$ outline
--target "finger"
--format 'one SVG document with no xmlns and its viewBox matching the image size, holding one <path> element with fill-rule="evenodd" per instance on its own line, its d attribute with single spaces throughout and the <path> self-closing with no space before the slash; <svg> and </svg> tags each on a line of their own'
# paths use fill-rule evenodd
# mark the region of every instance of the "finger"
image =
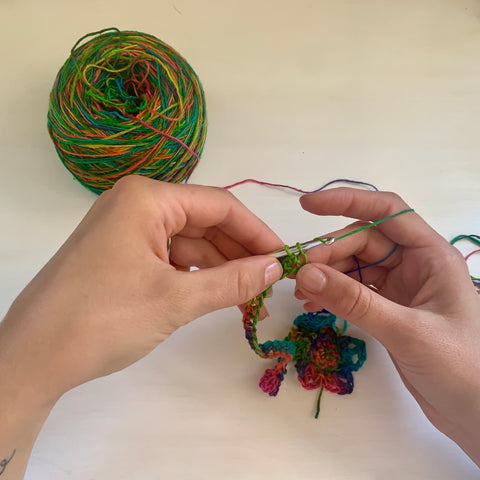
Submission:
<svg viewBox="0 0 480 480">
<path fill-rule="evenodd" d="M 358 281 L 363 284 L 369 286 L 373 286 L 378 289 L 381 290 L 385 283 L 386 279 L 388 275 L 388 269 L 381 267 L 373 267 L 361 270 L 351 271 L 347 275 L 351 278 Z"/>
<path fill-rule="evenodd" d="M 297 289 L 307 297 L 311 303 L 324 308 L 338 316 L 355 324 L 375 337 L 388 348 L 394 350 L 399 343 L 409 336 L 413 324 L 411 316 L 411 310 L 388 300 L 377 294 L 367 287 L 328 266 L 316 264 L 307 264 L 297 274 Z"/>
<path fill-rule="evenodd" d="M 243 245 L 216 227 L 204 228 L 193 228 L 186 226 L 178 235 L 186 240 L 190 238 L 192 239 L 203 238 L 215 246 L 215 247 L 225 258 L 230 259 L 241 258 L 255 254 L 255 252 L 251 252 Z"/>
<path fill-rule="evenodd" d="M 163 214 L 168 235 L 172 236 L 186 227 L 193 228 L 206 228 L 215 226 L 243 246 L 250 252 L 257 254 L 270 252 L 282 246 L 281 240 L 266 224 L 257 217 L 235 197 L 230 192 L 220 188 L 197 185 L 181 185 L 162 182 L 155 182 L 158 195 L 159 208 Z"/>
<path fill-rule="evenodd" d="M 183 312 L 181 316 L 185 316 L 189 320 L 215 310 L 244 303 L 259 294 L 281 277 L 283 270 L 279 262 L 267 256 L 256 256 L 227 262 L 217 267 L 200 270 L 188 273 L 176 272 L 171 285 L 171 291 L 173 296 L 181 297 L 177 303 Z"/>
<path fill-rule="evenodd" d="M 176 236 L 172 238 L 170 254 L 170 263 L 176 266 L 179 264 L 185 267 L 176 269 L 179 270 L 190 271 L 190 266 L 195 266 L 202 269 L 216 267 L 227 262 L 229 260 L 223 255 L 209 242 L 203 239 L 192 239 Z M 259 317 L 259 321 L 265 319 L 269 314 L 266 307 L 262 306 Z M 247 303 L 239 304 L 240 311 L 243 313 Z M 273 288 L 270 288 L 267 297 L 272 295 Z"/>
<path fill-rule="evenodd" d="M 386 258 L 392 251 L 396 244 L 377 229 L 373 227 L 345 237 L 329 245 L 320 245 L 311 249 L 307 253 L 307 258 L 309 263 L 320 263 L 332 265 L 346 259 L 352 260 L 353 254 L 366 264 L 374 263 L 382 259 L 386 259 L 381 263 L 385 266 L 396 266 L 400 257 L 400 250 L 394 253 L 388 258 Z M 324 236 L 337 238 L 341 237 L 365 225 L 365 222 L 356 222 L 342 229 L 330 233 Z M 346 271 L 354 267 L 351 265 L 343 271 Z"/>
<path fill-rule="evenodd" d="M 185 266 L 174 263 L 176 262 L 170 261 L 170 265 L 174 267 L 176 270 L 186 272 L 190 272 L 191 270 L 192 269 L 188 266 Z"/>
<path fill-rule="evenodd" d="M 375 292 L 382 294 L 382 287 L 384 286 L 386 277 L 388 273 L 385 269 L 381 269 L 380 267 L 373 267 L 379 269 L 373 273 L 374 274 L 363 276 L 363 274 L 361 279 L 355 276 L 355 272 L 347 275 L 354 280 L 357 280 L 368 288 Z M 316 312 L 323 309 L 324 306 L 314 302 L 308 300 L 307 296 L 303 294 L 300 290 L 296 290 L 295 297 L 301 300 L 307 300 L 304 305 L 304 309 L 308 312 Z"/>
<path fill-rule="evenodd" d="M 205 268 L 217 266 L 226 262 L 227 258 L 211 243 L 204 239 L 192 239 L 179 236 L 175 236 L 171 239 L 170 252 L 170 263 L 174 262 L 179 265 L 186 266 L 195 266 L 199 268 Z"/>
<path fill-rule="evenodd" d="M 332 268 L 347 275 L 363 284 L 369 285 L 373 285 L 377 288 L 381 288 L 383 285 L 388 274 L 394 266 L 384 266 L 388 264 L 390 259 L 398 249 L 394 247 L 395 251 L 391 250 L 387 256 L 378 261 L 371 263 L 366 263 L 355 257 L 350 257 L 334 262 L 330 262 L 328 265 Z M 401 261 L 401 257 L 399 257 L 398 262 Z"/>
<path fill-rule="evenodd" d="M 268 253 L 282 247 L 282 242 L 276 234 L 229 192 L 221 188 L 196 185 L 183 185 L 149 179 L 139 175 L 130 175 L 118 180 L 112 190 L 116 193 L 111 195 L 111 202 L 129 218 L 129 226 L 135 221 L 140 232 L 148 231 L 155 241 L 154 251 L 163 260 L 166 254 L 165 245 L 167 240 L 188 226 L 192 228 L 202 228 L 217 227 L 254 254 Z"/>
<path fill-rule="evenodd" d="M 318 303 L 312 302 L 309 301 L 304 304 L 304 310 L 307 312 L 312 313 L 320 311 L 324 309 L 324 307 Z"/>
<path fill-rule="evenodd" d="M 340 215 L 367 221 L 376 221 L 409 208 L 405 201 L 395 194 L 388 192 L 374 192 L 342 187 L 304 195 L 300 200 L 303 209 L 318 215 Z M 446 242 L 443 238 L 436 232 L 417 214 L 412 211 L 379 224 L 377 228 L 396 243 L 406 246 L 427 246 L 435 242 Z"/>
<path fill-rule="evenodd" d="M 295 298 L 299 299 L 300 300 L 307 300 L 307 299 L 306 295 L 301 292 L 301 291 L 297 289 L 294 293 Z"/>
</svg>

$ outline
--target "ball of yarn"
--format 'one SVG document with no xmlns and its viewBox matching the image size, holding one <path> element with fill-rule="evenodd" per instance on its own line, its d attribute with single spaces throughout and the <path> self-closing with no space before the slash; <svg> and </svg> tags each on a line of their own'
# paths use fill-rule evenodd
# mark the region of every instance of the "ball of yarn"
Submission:
<svg viewBox="0 0 480 480">
<path fill-rule="evenodd" d="M 59 156 L 66 167 L 80 183 L 97 194 L 111 187 L 121 177 L 132 173 L 176 183 L 188 180 L 200 157 L 205 141 L 207 126 L 204 93 L 196 73 L 183 57 L 169 46 L 153 36 L 135 31 L 122 31 L 112 28 L 89 34 L 81 38 L 74 46 L 69 57 L 58 74 L 50 96 L 48 116 L 48 130 Z"/>
</svg>

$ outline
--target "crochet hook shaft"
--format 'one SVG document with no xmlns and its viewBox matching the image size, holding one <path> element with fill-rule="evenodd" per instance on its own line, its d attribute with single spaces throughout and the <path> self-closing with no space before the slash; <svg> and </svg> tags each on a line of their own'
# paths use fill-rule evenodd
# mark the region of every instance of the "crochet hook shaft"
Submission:
<svg viewBox="0 0 480 480">
<path fill-rule="evenodd" d="M 315 239 L 292 246 L 288 247 L 289 252 L 296 255 L 300 253 L 301 251 L 305 251 L 316 246 L 321 245 L 331 245 L 335 241 L 335 237 L 317 237 Z M 278 259 L 288 256 L 285 248 L 275 251 L 268 254 Z"/>
</svg>

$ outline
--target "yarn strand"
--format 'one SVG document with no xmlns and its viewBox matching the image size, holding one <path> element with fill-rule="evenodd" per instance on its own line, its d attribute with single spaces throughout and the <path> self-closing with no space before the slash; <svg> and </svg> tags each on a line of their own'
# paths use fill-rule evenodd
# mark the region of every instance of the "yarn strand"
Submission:
<svg viewBox="0 0 480 480">
<path fill-rule="evenodd" d="M 372 184 L 367 182 L 360 181 L 348 179 L 336 179 L 329 182 L 316 189 L 312 190 L 306 190 L 295 187 L 289 185 L 276 183 L 271 183 L 250 178 L 222 187 L 225 189 L 230 189 L 237 186 L 248 183 L 253 183 L 264 186 L 282 189 L 291 190 L 303 194 L 314 193 L 322 190 L 333 184 L 338 183 L 345 183 L 353 185 L 368 187 L 375 191 L 378 191 L 378 188 Z"/>
<path fill-rule="evenodd" d="M 320 405 L 322 394 L 324 390 L 324 386 L 322 385 L 320 388 L 317 400 L 316 406 L 315 419 L 318 419 L 319 414 L 320 410 Z"/>
<path fill-rule="evenodd" d="M 478 246 L 480 246 L 480 236 L 475 234 L 465 235 L 467 234 L 462 234 L 455 237 L 455 238 L 450 241 L 451 245 L 455 245 L 458 241 L 463 240 L 467 240 L 474 244 Z"/>
<path fill-rule="evenodd" d="M 347 394 L 353 392 L 353 372 L 361 368 L 366 358 L 365 341 L 344 335 L 347 324 L 345 321 L 341 332 L 336 325 L 336 317 L 328 311 L 304 314 L 297 317 L 289 334 L 282 340 L 275 340 L 258 343 L 257 324 L 264 301 L 271 287 L 248 302 L 243 315 L 243 322 L 246 338 L 253 351 L 262 358 L 277 359 L 277 365 L 266 370 L 259 384 L 262 390 L 272 396 L 276 396 L 287 371 L 287 366 L 291 361 L 295 361 L 295 367 L 298 373 L 298 378 L 303 387 L 308 390 L 320 388 L 315 418 L 318 418 L 321 396 L 324 388 L 336 394 Z M 292 253 L 289 247 L 285 246 L 285 256 L 280 258 L 283 270 L 282 278 L 295 274 L 308 261 L 300 243 L 296 243 L 297 254 Z M 364 226 L 334 239 L 334 242 L 414 210 L 406 209 L 395 214 Z M 348 273 L 361 270 L 382 263 L 395 253 L 399 245 L 395 245 L 391 252 L 384 258 L 370 265 L 360 266 Z"/>
<path fill-rule="evenodd" d="M 462 234 L 457 236 L 449 242 L 451 245 L 455 245 L 458 242 L 462 240 L 467 240 L 477 246 L 480 246 L 480 236 L 475 234 L 466 235 Z M 476 289 L 478 294 L 480 294 L 480 277 L 478 277 L 471 275 L 471 279 Z M 471 256 L 480 252 L 480 249 L 476 249 L 465 256 L 465 261 L 468 261 Z"/>
<path fill-rule="evenodd" d="M 341 236 L 335 238 L 335 241 L 345 238 L 349 236 L 370 228 L 380 224 L 386 221 L 408 212 L 412 212 L 415 210 L 410 208 L 411 209 L 406 209 L 404 210 L 382 219 L 368 224 L 364 226 L 347 233 Z"/>
</svg>

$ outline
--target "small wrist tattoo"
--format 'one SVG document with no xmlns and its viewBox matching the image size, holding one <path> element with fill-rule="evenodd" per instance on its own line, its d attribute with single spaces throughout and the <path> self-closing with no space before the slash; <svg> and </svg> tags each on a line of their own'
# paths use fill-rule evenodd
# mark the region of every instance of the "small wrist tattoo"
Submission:
<svg viewBox="0 0 480 480">
<path fill-rule="evenodd" d="M 0 461 L 0 476 L 3 474 L 6 469 L 7 466 L 10 462 L 14 456 L 16 452 L 15 448 L 14 450 L 9 458 L 6 458 Z"/>
</svg>

